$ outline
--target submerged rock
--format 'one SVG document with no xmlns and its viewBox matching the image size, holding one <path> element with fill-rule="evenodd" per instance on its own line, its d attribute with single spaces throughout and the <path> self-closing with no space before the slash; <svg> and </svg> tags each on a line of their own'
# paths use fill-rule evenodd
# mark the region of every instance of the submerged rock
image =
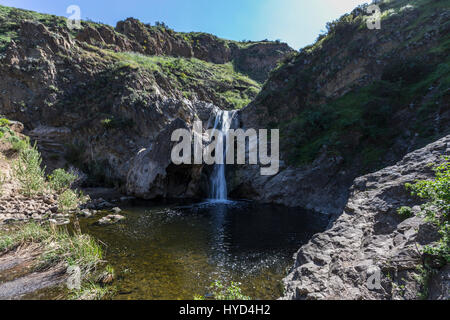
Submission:
<svg viewBox="0 0 450 320">
<path fill-rule="evenodd" d="M 111 211 L 115 213 L 116 214 L 118 214 L 123 211 L 118 207 L 116 207 L 111 210 Z"/>
<path fill-rule="evenodd" d="M 124 220 L 125 218 L 124 216 L 118 215 L 109 215 L 105 217 L 104 217 L 97 222 L 98 225 L 111 225 L 119 222 Z"/>
</svg>

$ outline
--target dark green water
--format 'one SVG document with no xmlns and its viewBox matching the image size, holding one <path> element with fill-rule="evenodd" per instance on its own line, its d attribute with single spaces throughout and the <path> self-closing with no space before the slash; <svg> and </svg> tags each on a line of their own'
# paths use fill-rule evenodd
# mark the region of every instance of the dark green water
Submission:
<svg viewBox="0 0 450 320">
<path fill-rule="evenodd" d="M 209 285 L 216 280 L 220 280 L 224 283 L 240 282 L 244 294 L 256 299 L 276 299 L 282 295 L 281 281 L 293 263 L 293 254 L 316 233 L 323 230 L 327 222 L 320 214 L 304 210 L 242 202 L 228 204 L 160 205 L 143 204 L 123 209 L 127 219 L 125 223 L 104 227 L 92 224 L 100 218 L 80 221 L 83 232 L 91 234 L 106 245 L 106 259 L 115 269 L 118 278 L 115 284 L 119 290 L 116 299 L 191 299 L 197 294 L 203 295 L 209 293 Z"/>
</svg>

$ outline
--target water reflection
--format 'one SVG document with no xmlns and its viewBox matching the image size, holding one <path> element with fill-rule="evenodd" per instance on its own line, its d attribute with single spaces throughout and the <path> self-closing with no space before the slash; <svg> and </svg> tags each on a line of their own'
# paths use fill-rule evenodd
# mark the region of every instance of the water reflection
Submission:
<svg viewBox="0 0 450 320">
<path fill-rule="evenodd" d="M 108 227 L 97 227 L 89 220 L 83 220 L 83 228 L 108 245 L 107 258 L 122 276 L 117 284 L 121 293 L 117 299 L 191 299 L 196 294 L 207 294 L 210 283 L 216 280 L 241 282 L 244 293 L 254 298 L 267 299 L 276 299 L 281 293 L 279 285 L 287 270 L 291 266 L 293 253 L 315 233 L 323 230 L 327 222 L 324 217 L 316 213 L 299 209 L 291 209 L 278 206 L 262 205 L 246 202 L 206 202 L 192 205 L 151 205 L 145 204 L 125 209 L 126 223 Z"/>
</svg>

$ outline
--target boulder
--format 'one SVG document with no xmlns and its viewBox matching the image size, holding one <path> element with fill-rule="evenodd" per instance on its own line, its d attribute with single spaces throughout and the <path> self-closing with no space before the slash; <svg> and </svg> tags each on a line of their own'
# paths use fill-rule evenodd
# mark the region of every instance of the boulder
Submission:
<svg viewBox="0 0 450 320">
<path fill-rule="evenodd" d="M 127 178 L 127 182 L 126 186 L 127 194 L 140 198 L 146 199 L 191 197 L 195 192 L 196 188 L 193 184 L 198 187 L 201 174 L 199 174 L 198 166 L 175 166 L 171 160 L 171 153 L 173 146 L 177 143 L 170 140 L 173 132 L 178 129 L 189 129 L 186 123 L 182 120 L 178 118 L 170 123 L 156 139 L 155 143 L 149 148 L 141 150 L 132 162 Z"/>
<path fill-rule="evenodd" d="M 124 216 L 118 215 L 109 215 L 105 217 L 104 217 L 97 222 L 97 224 L 103 226 L 107 225 L 111 225 L 119 222 L 124 220 L 125 218 Z"/>
<path fill-rule="evenodd" d="M 284 280 L 286 287 L 285 299 L 398 299 L 416 299 L 421 286 L 417 279 L 421 277 L 418 268 L 423 263 L 420 249 L 437 241 L 440 237 L 435 227 L 420 217 L 415 216 L 403 221 L 396 209 L 404 206 L 414 207 L 420 203 L 405 189 L 405 184 L 433 177 L 434 173 L 430 164 L 437 164 L 443 161 L 442 156 L 450 154 L 450 135 L 438 141 L 407 155 L 395 165 L 374 173 L 356 179 L 350 191 L 350 198 L 342 214 L 326 232 L 314 236 L 309 243 L 303 246 L 295 256 L 295 265 Z M 444 266 L 432 280 L 429 287 L 429 299 L 450 299 L 448 287 L 450 275 L 448 266 Z"/>
<path fill-rule="evenodd" d="M 110 210 L 116 214 L 118 214 L 123 211 L 119 208 L 117 207 L 113 208 L 112 210 Z"/>
</svg>

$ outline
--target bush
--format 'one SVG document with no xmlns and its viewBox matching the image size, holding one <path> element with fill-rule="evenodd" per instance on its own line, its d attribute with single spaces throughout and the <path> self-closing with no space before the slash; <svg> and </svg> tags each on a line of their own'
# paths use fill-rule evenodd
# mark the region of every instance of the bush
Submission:
<svg viewBox="0 0 450 320">
<path fill-rule="evenodd" d="M 212 291 L 212 294 L 215 300 L 250 300 L 250 297 L 243 295 L 238 283 L 232 282 L 230 286 L 224 286 L 221 281 L 215 281 L 210 287 Z M 203 300 L 206 298 L 201 296 L 197 295 L 193 298 L 196 300 Z"/>
<path fill-rule="evenodd" d="M 430 180 L 418 181 L 414 184 L 407 184 L 407 188 L 412 191 L 412 194 L 428 201 L 428 202 L 421 206 L 421 214 L 425 216 L 425 218 L 437 227 L 441 238 L 438 244 L 434 246 L 429 246 L 425 247 L 424 253 L 444 259 L 447 263 L 450 262 L 450 227 L 449 223 L 450 203 L 450 162 L 447 162 L 450 158 L 446 158 L 446 162 L 434 169 L 436 176 L 435 180 Z"/>
<path fill-rule="evenodd" d="M 81 202 L 81 199 L 74 190 L 66 189 L 58 198 L 58 208 L 61 212 L 66 213 L 72 210 L 73 210 L 77 209 Z"/>
<path fill-rule="evenodd" d="M 29 149 L 30 147 L 29 138 L 21 139 L 15 135 L 13 133 L 8 139 L 12 146 L 12 149 L 18 152 Z"/>
<path fill-rule="evenodd" d="M 409 84 L 415 83 L 422 79 L 430 71 L 430 67 L 425 63 L 424 64 L 423 59 L 408 59 L 406 60 L 396 60 L 391 63 L 387 66 L 385 68 L 382 75 L 382 80 L 392 82 L 396 82 L 401 81 L 402 83 Z"/>
<path fill-rule="evenodd" d="M 29 197 L 41 193 L 45 186 L 45 176 L 44 169 L 41 168 L 42 159 L 35 145 L 26 149 L 22 149 L 20 152 L 19 157 L 13 164 L 13 174 L 17 179 L 21 187 L 21 193 Z"/>
<path fill-rule="evenodd" d="M 67 172 L 63 169 L 55 169 L 52 174 L 48 176 L 49 184 L 50 182 L 50 187 L 59 194 L 61 194 L 65 191 L 69 189 L 76 180 L 77 176 L 71 173 Z"/>
<path fill-rule="evenodd" d="M 405 219 L 411 218 L 413 215 L 412 209 L 409 207 L 404 206 L 397 210 L 398 214 Z"/>
<path fill-rule="evenodd" d="M 10 122 L 8 119 L 4 118 L 0 118 L 0 127 L 4 127 L 9 125 L 10 123 Z"/>
</svg>

